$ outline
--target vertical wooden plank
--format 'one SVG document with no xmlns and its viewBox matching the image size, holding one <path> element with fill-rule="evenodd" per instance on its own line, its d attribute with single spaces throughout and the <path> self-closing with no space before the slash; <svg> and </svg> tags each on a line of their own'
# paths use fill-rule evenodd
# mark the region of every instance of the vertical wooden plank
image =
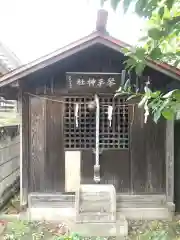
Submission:
<svg viewBox="0 0 180 240">
<path fill-rule="evenodd" d="M 130 167 L 129 150 L 127 149 L 120 149 L 122 150 L 116 149 L 109 150 L 111 149 L 107 150 L 104 150 L 100 156 L 100 163 L 101 169 L 100 167 L 101 175 L 100 173 L 101 179 L 101 183 L 104 184 L 113 184 L 115 188 L 117 193 L 129 193 L 131 189 L 130 188 Z"/>
<path fill-rule="evenodd" d="M 115 188 L 118 193 L 129 193 L 130 191 L 129 158 L 129 151 L 127 150 L 116 150 L 112 149 L 114 150 L 104 150 L 100 155 L 100 183 L 103 184 L 113 184 Z M 91 151 L 93 150 L 83 150 L 81 156 L 82 156 L 81 163 L 81 184 L 95 184 L 94 180 L 94 173 L 93 168 L 95 160 L 95 154 Z"/>
<path fill-rule="evenodd" d="M 29 98 L 27 95 L 23 95 L 22 91 L 20 91 L 19 95 L 18 106 L 20 117 L 20 202 L 21 206 L 23 206 L 27 205 L 28 196 L 29 186 L 29 139 Z"/>
<path fill-rule="evenodd" d="M 151 193 L 165 193 L 165 137 L 166 139 L 165 132 L 165 121 L 162 119 L 156 124 L 149 116 L 148 121 L 145 125 L 145 148 L 146 152 L 145 156 L 146 156 L 145 160 L 147 163 L 147 177 L 146 192 Z"/>
<path fill-rule="evenodd" d="M 138 108 L 137 104 L 132 104 L 129 106 L 130 118 L 130 155 L 131 163 L 130 161 L 131 188 L 131 192 L 134 193 L 144 193 L 146 188 L 146 172 L 147 166 L 145 158 L 145 147 L 144 126 L 144 116 L 143 109 Z"/>
<path fill-rule="evenodd" d="M 45 136 L 45 113 L 46 109 L 45 108 L 46 100 L 38 98 L 39 97 L 31 97 L 30 100 L 30 127 L 31 127 L 29 135 L 30 137 L 30 188 L 31 192 L 44 192 L 45 186 L 45 151 L 46 147 Z"/>
<path fill-rule="evenodd" d="M 167 200 L 169 203 L 173 203 L 174 201 L 174 121 L 169 121 L 171 120 L 167 121 L 166 122 L 166 192 Z"/>
<path fill-rule="evenodd" d="M 47 100 L 46 111 L 46 148 L 45 171 L 45 180 L 46 186 L 45 184 L 46 191 L 59 192 L 64 192 L 65 190 L 65 158 L 64 145 L 63 122 L 64 106 L 63 101 L 61 102 L 62 99 L 59 99 L 56 101 Z"/>
<path fill-rule="evenodd" d="M 93 184 L 95 183 L 93 179 L 94 179 L 94 168 L 93 168 L 95 161 L 95 155 L 92 150 L 92 149 L 88 150 L 82 150 L 81 153 L 81 184 Z"/>
</svg>

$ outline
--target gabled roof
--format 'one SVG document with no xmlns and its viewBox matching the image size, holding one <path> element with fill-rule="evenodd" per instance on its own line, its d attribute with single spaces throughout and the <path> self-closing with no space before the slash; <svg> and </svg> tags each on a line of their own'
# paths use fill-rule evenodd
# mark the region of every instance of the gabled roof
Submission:
<svg viewBox="0 0 180 240">
<path fill-rule="evenodd" d="M 4 86 L 22 78 L 32 73 L 52 64 L 57 62 L 70 56 L 73 54 L 99 43 L 117 51 L 118 52 L 122 52 L 122 49 L 129 46 L 129 45 L 108 35 L 101 34 L 100 32 L 96 31 L 89 35 L 70 44 L 51 53 L 33 61 L 14 70 L 6 74 L 0 78 L 0 87 Z M 159 63 L 151 60 L 147 60 L 147 65 L 152 68 L 165 74 L 175 79 L 176 79 L 180 80 L 180 69 L 175 68 L 167 64 L 163 63 Z"/>
</svg>

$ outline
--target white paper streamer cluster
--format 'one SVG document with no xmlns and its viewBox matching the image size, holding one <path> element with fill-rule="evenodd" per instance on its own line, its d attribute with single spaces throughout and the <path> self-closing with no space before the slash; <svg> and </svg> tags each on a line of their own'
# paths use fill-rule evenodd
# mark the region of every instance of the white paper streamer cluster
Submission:
<svg viewBox="0 0 180 240">
<path fill-rule="evenodd" d="M 76 127 L 78 127 L 78 121 L 79 115 L 78 117 L 79 108 L 79 104 L 77 102 L 75 105 L 75 119 Z"/>
<path fill-rule="evenodd" d="M 112 122 L 112 118 L 113 106 L 108 106 L 108 115 L 109 125 L 111 128 Z"/>
</svg>

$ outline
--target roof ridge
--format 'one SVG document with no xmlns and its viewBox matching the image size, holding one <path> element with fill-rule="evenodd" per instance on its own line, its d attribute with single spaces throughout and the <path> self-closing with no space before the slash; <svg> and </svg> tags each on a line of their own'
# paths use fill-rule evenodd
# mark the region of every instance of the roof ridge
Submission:
<svg viewBox="0 0 180 240">
<path fill-rule="evenodd" d="M 124 42 L 109 35 L 103 34 L 101 32 L 97 31 L 93 31 L 92 33 L 88 35 L 58 49 L 52 52 L 34 60 L 33 61 L 26 64 L 20 66 L 20 67 L 13 70 L 4 75 L 0 78 L 0 87 L 10 83 L 27 75 L 33 72 L 43 68 L 58 61 L 62 60 L 62 59 L 67 57 L 74 53 L 89 47 L 93 45 L 98 43 L 103 44 L 108 47 L 116 50 L 117 51 L 121 52 L 121 49 L 126 47 L 130 47 L 132 46 Z M 147 65 L 170 76 L 173 78 L 180 80 L 180 70 L 165 63 L 159 63 L 150 59 L 147 59 Z"/>
</svg>

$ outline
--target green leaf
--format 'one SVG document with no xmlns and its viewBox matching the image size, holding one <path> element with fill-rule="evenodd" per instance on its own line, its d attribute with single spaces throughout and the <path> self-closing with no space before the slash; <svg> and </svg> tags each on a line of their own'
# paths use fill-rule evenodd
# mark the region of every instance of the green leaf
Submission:
<svg viewBox="0 0 180 240">
<path fill-rule="evenodd" d="M 172 8 L 174 1 L 175 0 L 166 0 L 166 5 L 169 10 Z"/>
<path fill-rule="evenodd" d="M 178 67 L 178 66 L 180 63 L 180 59 L 177 59 L 173 65 L 176 67 Z"/>
<path fill-rule="evenodd" d="M 141 76 L 143 72 L 145 67 L 145 63 L 141 62 L 140 62 L 136 64 L 135 67 L 136 74 L 139 76 Z"/>
<path fill-rule="evenodd" d="M 156 98 L 162 93 L 159 91 L 155 91 L 157 92 L 151 92 L 151 98 Z"/>
<path fill-rule="evenodd" d="M 143 60 L 145 57 L 146 50 L 143 48 L 136 48 L 136 50 L 134 54 L 139 60 Z"/>
<path fill-rule="evenodd" d="M 163 101 L 165 102 L 161 102 L 161 99 L 158 104 L 158 101 L 156 106 L 158 106 L 154 108 L 153 113 L 153 118 L 156 123 L 157 123 L 157 122 L 159 119 L 162 113 L 162 110 L 163 112 L 166 107 L 167 109 L 168 104 L 169 106 L 170 100 L 169 98 L 165 100 Z M 159 104 L 160 103 L 162 104 Z"/>
<path fill-rule="evenodd" d="M 163 18 L 165 19 L 169 19 L 171 16 L 169 9 L 166 7 L 164 9 L 164 14 Z"/>
<path fill-rule="evenodd" d="M 146 1 L 139 0 L 136 2 L 135 9 L 136 13 L 141 16 L 143 15 L 142 12 L 142 11 L 146 5 Z"/>
<path fill-rule="evenodd" d="M 177 89 L 173 92 L 172 96 L 173 94 L 173 98 L 174 98 L 179 101 L 180 101 L 180 90 L 178 89 Z"/>
<path fill-rule="evenodd" d="M 177 24 L 178 23 L 179 25 L 180 20 L 180 16 L 176 16 L 171 19 L 167 20 L 166 24 L 170 26 L 170 27 L 174 27 L 176 23 Z"/>
<path fill-rule="evenodd" d="M 139 0 L 136 2 L 135 9 L 136 13 L 140 16 L 146 17 L 150 17 L 151 16 L 153 11 L 157 6 L 157 0 L 151 0 L 147 1 Z"/>
<path fill-rule="evenodd" d="M 73 232 L 71 235 L 72 238 L 75 239 L 73 238 L 80 239 L 80 237 L 81 237 L 79 233 Z"/>
<path fill-rule="evenodd" d="M 120 51 L 122 51 L 122 53 L 126 54 L 124 55 L 128 54 L 128 56 L 131 52 L 132 53 L 129 48 L 124 48 Z"/>
<path fill-rule="evenodd" d="M 111 5 L 114 11 L 115 10 L 116 10 L 120 1 L 121 0 L 111 0 Z"/>
<path fill-rule="evenodd" d="M 167 110 L 163 110 L 162 113 L 163 117 L 168 120 L 173 120 L 174 119 L 174 115 L 175 115 L 173 111 L 170 109 L 165 109 Z"/>
<path fill-rule="evenodd" d="M 122 48 L 122 51 L 124 54 L 129 52 L 129 49 L 127 48 Z"/>
<path fill-rule="evenodd" d="M 152 113 L 155 113 L 159 108 L 161 112 L 163 108 L 161 110 L 160 107 L 162 106 L 163 102 L 161 99 L 157 99 L 159 100 L 156 102 L 155 101 L 151 108 L 152 109 Z"/>
<path fill-rule="evenodd" d="M 175 30 L 174 25 L 174 24 L 169 21 L 171 20 L 167 21 L 163 26 L 164 30 L 164 36 L 168 37 L 167 38 L 167 39 L 172 36 L 173 32 L 174 34 L 174 28 Z"/>
<path fill-rule="evenodd" d="M 179 112 L 180 110 L 180 102 L 179 101 L 177 102 L 172 101 L 170 105 L 170 108 L 175 112 Z"/>
<path fill-rule="evenodd" d="M 128 69 L 134 67 L 136 64 L 136 62 L 134 58 L 130 58 L 127 60 L 123 62 L 126 64 L 125 69 Z"/>
<path fill-rule="evenodd" d="M 123 0 L 123 9 L 125 14 L 129 8 L 129 7 L 132 2 L 132 0 Z"/>
<path fill-rule="evenodd" d="M 164 102 L 163 101 L 159 108 L 160 110 L 161 111 L 168 106 L 171 100 L 168 98 L 169 99 L 165 99 Z"/>
<path fill-rule="evenodd" d="M 157 105 L 160 105 L 161 100 L 160 100 L 156 98 L 155 97 L 152 101 L 151 98 L 149 104 L 148 102 L 148 107 L 152 109 L 153 110 L 159 106 Z"/>
<path fill-rule="evenodd" d="M 163 32 L 156 28 L 151 28 L 148 32 L 148 36 L 154 40 L 158 40 L 163 36 Z"/>
<path fill-rule="evenodd" d="M 143 11 L 143 16 L 150 17 L 148 18 L 152 17 L 152 15 L 154 11 L 157 7 L 157 0 L 149 0 L 151 1 L 146 1 L 146 5 L 143 10 L 142 13 Z"/>
<path fill-rule="evenodd" d="M 160 8 L 158 12 L 161 18 L 163 17 L 164 13 L 164 6 Z"/>
<path fill-rule="evenodd" d="M 162 54 L 161 50 L 158 46 L 157 48 L 155 48 L 151 51 L 150 56 L 151 59 L 153 60 L 157 60 L 161 58 Z"/>
</svg>

